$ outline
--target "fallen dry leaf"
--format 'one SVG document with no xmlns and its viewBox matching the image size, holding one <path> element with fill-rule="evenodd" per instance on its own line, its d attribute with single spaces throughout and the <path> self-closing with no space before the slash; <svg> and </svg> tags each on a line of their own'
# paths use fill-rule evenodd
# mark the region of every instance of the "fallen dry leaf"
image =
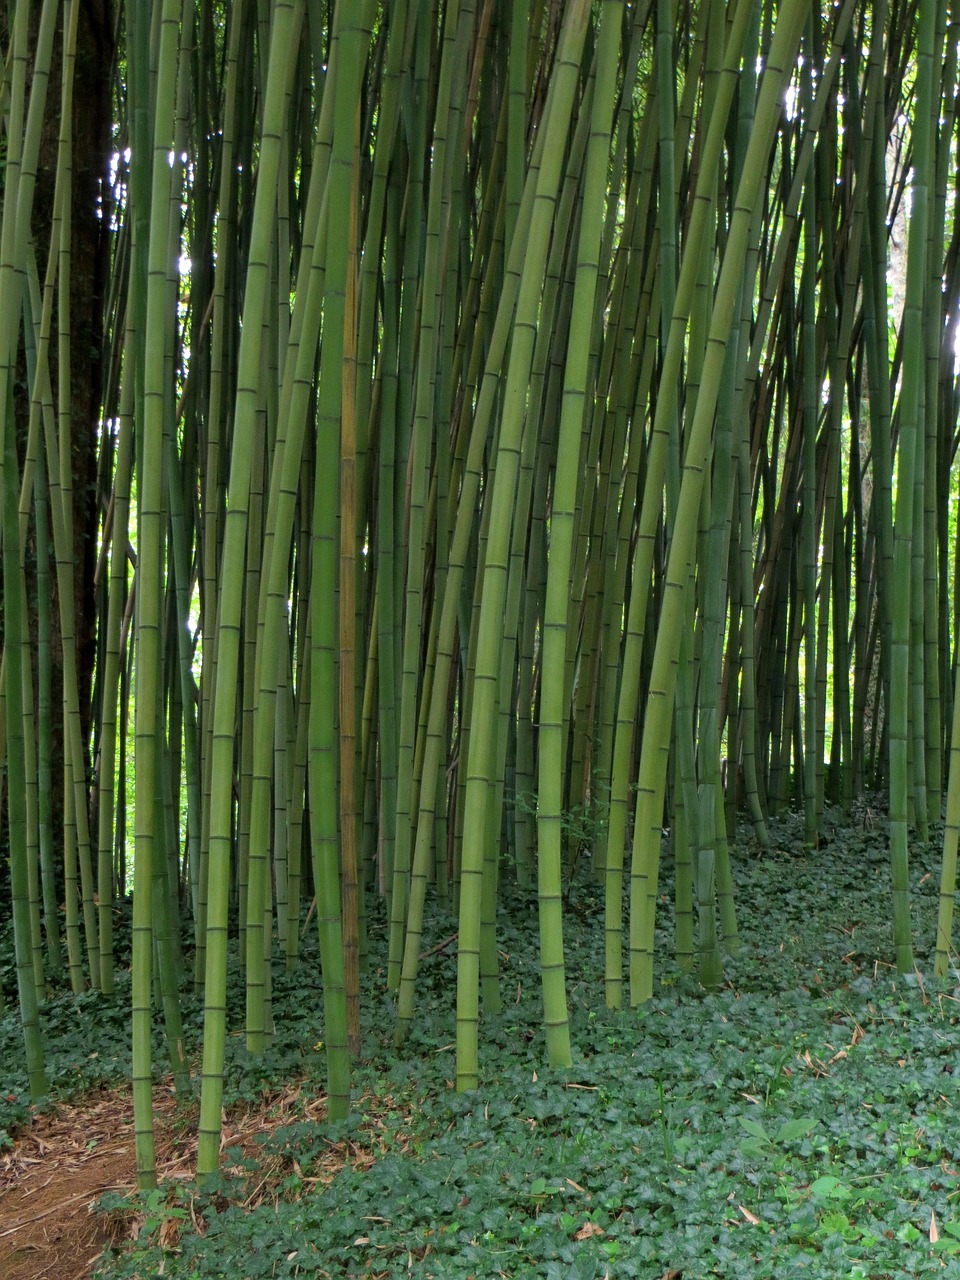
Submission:
<svg viewBox="0 0 960 1280">
<path fill-rule="evenodd" d="M 575 1234 L 574 1239 L 577 1241 L 582 1241 L 600 1235 L 604 1234 L 604 1229 L 594 1222 L 588 1220 Z"/>
</svg>

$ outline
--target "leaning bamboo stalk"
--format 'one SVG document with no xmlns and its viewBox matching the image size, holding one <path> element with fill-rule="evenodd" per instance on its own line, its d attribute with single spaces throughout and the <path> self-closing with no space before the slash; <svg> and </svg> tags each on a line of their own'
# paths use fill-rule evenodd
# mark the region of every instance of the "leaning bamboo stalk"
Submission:
<svg viewBox="0 0 960 1280">
<path fill-rule="evenodd" d="M 568 614 L 575 511 L 580 478 L 580 439 L 587 395 L 588 362 L 599 261 L 600 235 L 606 190 L 606 171 L 616 74 L 621 4 L 607 2 L 602 11 L 589 145 L 587 149 L 575 285 L 568 342 L 551 514 L 546 593 L 543 622 L 538 811 L 538 887 L 541 969 L 548 1054 L 552 1066 L 570 1066 L 570 1043 L 566 1004 L 561 892 L 561 832 L 562 768 Z"/>
<path fill-rule="evenodd" d="M 429 491 L 429 458 L 433 444 L 436 391 L 436 363 L 441 343 L 443 282 L 455 228 L 448 226 L 447 195 L 457 157 L 453 127 L 458 96 L 464 92 L 464 64 L 470 43 L 459 35 L 461 3 L 457 0 L 445 7 L 432 143 L 432 163 L 426 215 L 415 390 L 412 418 L 407 515 L 407 556 L 404 604 L 395 846 L 390 898 L 390 952 L 388 964 L 388 985 L 395 988 L 399 984 L 403 950 L 403 935 L 409 891 L 415 816 L 413 804 L 417 716 L 420 703 L 420 672 L 427 535 L 426 514 Z M 471 17 L 473 6 L 464 3 L 464 19 Z"/>
<path fill-rule="evenodd" d="M 519 285 L 525 245 L 533 209 L 533 185 L 528 183 L 517 224 L 519 237 L 512 250 L 499 296 L 487 354 L 487 365 L 469 434 L 469 446 L 463 470 L 457 516 L 449 556 L 446 585 L 441 606 L 430 705 L 425 737 L 423 774 L 414 853 L 398 1007 L 397 1037 L 403 1039 L 412 1017 L 423 924 L 423 915 L 438 789 L 442 781 L 441 766 L 448 709 L 447 691 L 453 667 L 460 604 L 481 483 L 483 463 L 498 389 L 500 362 L 505 358 Z M 539 148 L 534 154 L 533 167 L 539 163 Z"/>
<path fill-rule="evenodd" d="M 489 499 L 490 519 L 481 599 L 464 822 L 466 835 L 462 854 L 457 1003 L 458 1029 L 458 1089 L 477 1087 L 478 980 L 480 975 L 480 920 L 485 883 L 489 892 L 491 871 L 484 866 L 486 804 L 493 760 L 491 734 L 497 706 L 499 665 L 498 642 L 506 585 L 506 562 L 524 409 L 553 210 L 556 202 L 564 150 L 562 143 L 571 123 L 581 49 L 588 20 L 588 6 L 578 1 L 566 10 L 560 48 L 543 128 L 546 137 L 541 167 L 536 176 L 535 206 L 519 290 L 497 453 L 497 468 Z M 495 833 L 487 832 L 488 846 Z"/>
<path fill-rule="evenodd" d="M 687 445 L 677 520 L 668 562 L 641 752 L 631 882 L 631 1002 L 648 999 L 652 990 L 654 918 L 658 875 L 669 721 L 672 715 L 675 673 L 673 660 L 683 609 L 705 465 L 709 457 L 713 420 L 726 346 L 740 296 L 740 283 L 754 206 L 765 172 L 765 162 L 779 117 L 779 105 L 792 64 L 805 14 L 800 0 L 789 0 L 780 8 L 759 91 L 756 113 L 758 124 L 751 137 L 735 202 L 715 296 L 701 387 Z"/>
<path fill-rule="evenodd" d="M 728 116 L 732 105 L 743 44 L 748 31 L 749 5 L 739 4 L 728 36 L 724 65 L 719 77 L 713 110 L 706 129 L 684 253 L 677 285 L 669 337 L 662 359 L 655 414 L 649 443 L 628 611 L 625 624 L 623 662 L 612 757 L 610 813 L 607 835 L 606 879 L 607 939 L 607 982 L 618 983 L 620 970 L 620 933 L 623 851 L 626 835 L 630 761 L 640 683 L 643 637 L 663 486 L 678 407 L 680 369 L 712 199 L 711 194 Z M 608 1004 L 617 989 L 608 987 Z"/>
<path fill-rule="evenodd" d="M 261 145 L 244 294 L 244 323 L 241 331 L 227 511 L 225 516 L 216 640 L 216 688 L 213 707 L 209 857 L 209 890 L 207 906 L 204 1037 L 198 1165 L 198 1177 L 211 1177 L 218 1167 L 225 1042 L 226 942 L 232 835 L 234 727 L 239 669 L 239 650 L 243 589 L 243 561 L 246 544 L 253 443 L 260 400 L 262 322 L 269 280 L 276 210 L 276 187 L 287 80 L 294 66 L 288 50 L 297 43 L 303 12 L 302 0 L 279 0 L 274 10 L 270 38 Z M 263 983 L 263 951 L 253 952 L 254 972 L 247 982 Z M 262 897 L 258 916 L 262 926 Z"/>
</svg>

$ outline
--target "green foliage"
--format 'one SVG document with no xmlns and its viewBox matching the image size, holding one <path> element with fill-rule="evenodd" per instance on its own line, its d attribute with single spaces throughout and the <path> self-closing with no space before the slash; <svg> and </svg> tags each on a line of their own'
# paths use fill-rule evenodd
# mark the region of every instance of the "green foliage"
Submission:
<svg viewBox="0 0 960 1280">
<path fill-rule="evenodd" d="M 115 913 L 119 961 L 115 992 L 110 996 L 91 990 L 74 997 L 65 986 L 51 989 L 41 1009 L 41 1023 L 46 1047 L 51 1099 L 75 1097 L 87 1091 L 128 1081 L 131 1073 L 130 1038 L 129 904 L 122 904 Z M 322 1011 L 315 944 L 304 948 L 305 965 L 295 976 L 287 975 L 279 958 L 273 980 L 279 1006 L 277 1029 L 270 1048 L 258 1058 L 247 1053 L 241 1037 L 228 1037 L 224 1105 L 260 1102 L 264 1091 L 282 1080 L 322 1075 L 323 1056 L 315 1047 L 322 1032 Z M 0 1149 L 9 1144 L 9 1133 L 33 1114 L 29 1101 L 21 1032 L 15 1008 L 10 1007 L 0 1023 Z M 188 1053 L 198 1051 L 202 1021 L 202 1001 L 194 994 L 186 965 L 180 991 Z M 239 961 L 234 947 L 229 958 L 232 979 L 227 1013 L 233 1027 L 243 1023 L 243 986 L 237 979 Z M 164 1031 L 161 1011 L 154 1014 L 154 1062 L 164 1071 Z M 13 970 L 11 929 L 0 934 L 0 975 Z M 90 1028 L 96 1025 L 96 1038 L 92 1042 Z"/>
<path fill-rule="evenodd" d="M 576 1057 L 571 1070 L 547 1071 L 535 992 L 538 988 L 535 898 L 515 891 L 498 923 L 504 980 L 518 1000 L 483 1022 L 487 1073 L 481 1092 L 454 1094 L 452 953 L 439 949 L 423 959 L 423 1011 L 400 1058 L 394 1054 L 385 979 L 386 921 L 379 910 L 370 917 L 371 964 L 364 1001 L 367 1060 L 357 1071 L 358 1105 L 350 1121 L 320 1125 L 303 1111 L 262 1137 L 259 1162 L 238 1156 L 213 1186 L 170 1186 L 145 1197 L 105 1198 L 101 1208 L 141 1224 L 135 1244 L 104 1259 L 102 1280 L 126 1280 L 161 1273 L 176 1280 L 285 1277 L 553 1277 L 661 1277 L 672 1269 L 691 1276 L 757 1280 L 767 1277 L 888 1278 L 941 1274 L 960 1250 L 960 1226 L 954 1196 L 960 1148 L 955 1124 L 960 1007 L 953 985 L 904 981 L 892 968 L 882 833 L 837 831 L 815 857 L 802 852 L 802 819 L 791 818 L 774 831 L 775 852 L 763 859 L 742 853 L 736 863 L 743 943 L 725 988 L 707 995 L 685 974 L 667 965 L 654 999 L 637 1010 L 610 1012 L 597 1003 L 599 893 L 586 875 L 577 878 L 577 911 L 569 914 L 570 1004 Z M 315 955 L 308 947 L 297 975 L 275 970 L 275 1045 L 259 1062 L 247 1056 L 239 1036 L 229 1037 L 227 1100 L 251 1101 L 297 1077 L 307 1098 L 323 1088 Z M 87 1066 L 56 1000 L 43 1009 L 57 1090 L 89 1082 L 106 1052 Z M 936 893 L 928 887 L 934 849 L 917 845 L 912 861 L 921 945 L 931 942 Z M 115 1020 L 118 1038 L 128 993 L 123 981 L 116 1002 L 85 996 L 109 1040 Z M 423 940 L 426 953 L 449 935 L 451 921 L 440 912 Z M 247 1203 L 264 1170 L 271 1170 L 271 1196 L 256 1208 Z M 187 1033 L 195 1041 L 200 1012 L 185 994 Z M 663 944 L 669 945 L 671 884 L 663 888 Z M 786 922 L 780 936 L 769 929 L 771 918 Z M 230 1008 L 231 1025 L 242 1023 L 242 1009 Z M 850 882 L 842 898 L 825 888 Z"/>
<path fill-rule="evenodd" d="M 584 852 L 592 853 L 602 841 L 607 831 L 609 815 L 609 785 L 597 783 L 587 801 L 563 810 L 560 816 L 560 825 L 563 842 L 572 863 Z M 518 811 L 529 815 L 535 819 L 538 814 L 537 795 L 530 792 L 516 792 L 513 797 L 514 806 Z"/>
</svg>

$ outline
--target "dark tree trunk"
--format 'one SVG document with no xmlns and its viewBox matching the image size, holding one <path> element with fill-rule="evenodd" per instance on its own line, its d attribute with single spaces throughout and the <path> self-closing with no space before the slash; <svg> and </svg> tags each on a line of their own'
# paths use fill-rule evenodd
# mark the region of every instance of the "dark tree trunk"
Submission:
<svg viewBox="0 0 960 1280">
<path fill-rule="evenodd" d="M 90 705 L 96 646 L 96 603 L 94 586 L 101 501 L 97 481 L 97 456 L 104 387 L 105 286 L 111 249 L 108 218 L 100 216 L 109 206 L 108 192 L 110 157 L 114 144 L 110 131 L 114 63 L 113 0 L 84 0 L 79 17 L 74 115 L 74 154 L 72 218 L 73 268 L 71 283 L 72 343 L 71 393 L 76 610 L 78 671 L 85 742 L 90 742 Z"/>
</svg>

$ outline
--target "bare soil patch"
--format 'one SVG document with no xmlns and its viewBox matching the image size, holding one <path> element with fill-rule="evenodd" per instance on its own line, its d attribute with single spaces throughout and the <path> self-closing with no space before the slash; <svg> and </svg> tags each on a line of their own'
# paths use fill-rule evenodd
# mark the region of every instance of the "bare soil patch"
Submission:
<svg viewBox="0 0 960 1280">
<path fill-rule="evenodd" d="M 16 1136 L 14 1149 L 0 1156 L 0 1280 L 81 1280 L 89 1276 L 109 1238 L 109 1223 L 91 1208 L 105 1191 L 131 1189 L 135 1182 L 134 1138 L 129 1090 L 102 1093 L 73 1106 L 62 1106 L 41 1116 Z"/>
<path fill-rule="evenodd" d="M 137 1187 L 132 1101 L 129 1085 L 92 1094 L 39 1116 L 15 1135 L 14 1149 L 0 1154 L 0 1280 L 90 1280 L 106 1246 L 136 1240 L 145 1220 L 141 1213 L 106 1214 L 94 1211 L 105 1191 L 132 1192 Z M 304 1081 L 294 1081 L 282 1089 L 266 1092 L 256 1104 L 231 1109 L 224 1119 L 221 1142 L 221 1166 L 238 1176 L 233 1202 L 249 1208 L 291 1194 L 281 1187 L 285 1174 L 296 1173 L 295 1197 L 327 1184 L 347 1163 L 364 1170 L 388 1149 L 409 1149 L 413 1131 L 409 1102 L 388 1094 L 364 1094 L 356 1103 L 362 1120 L 353 1136 L 326 1141 L 325 1151 L 311 1153 L 309 1173 L 302 1169 L 294 1153 L 266 1152 L 262 1136 L 294 1121 L 325 1121 L 328 1099 Z M 195 1178 L 199 1101 L 179 1101 L 170 1085 L 160 1085 L 154 1091 L 156 1162 L 159 1185 Z M 191 1222 L 164 1220 L 158 1235 L 164 1249 L 176 1250 L 181 1226 L 203 1234 L 206 1225 L 189 1198 Z"/>
<path fill-rule="evenodd" d="M 131 1192 L 137 1186 L 132 1105 L 129 1086 L 101 1092 L 42 1115 L 16 1135 L 14 1149 L 0 1155 L 0 1280 L 88 1280 L 107 1245 L 137 1235 L 142 1220 L 133 1215 L 123 1220 L 95 1212 L 96 1203 L 106 1191 Z M 155 1095 L 156 1152 L 159 1181 L 193 1178 L 196 1158 L 196 1103 L 179 1107 L 171 1090 L 160 1088 Z M 257 1152 L 256 1135 L 290 1121 L 295 1106 L 300 1117 L 311 1110 L 325 1111 L 325 1099 L 312 1099 L 305 1108 L 298 1084 L 286 1092 L 265 1097 L 260 1107 L 229 1117 L 224 1126 L 222 1147 L 240 1147 L 247 1157 Z M 270 1175 L 264 1169 L 262 1178 L 252 1179 L 251 1198 L 261 1195 Z"/>
</svg>

